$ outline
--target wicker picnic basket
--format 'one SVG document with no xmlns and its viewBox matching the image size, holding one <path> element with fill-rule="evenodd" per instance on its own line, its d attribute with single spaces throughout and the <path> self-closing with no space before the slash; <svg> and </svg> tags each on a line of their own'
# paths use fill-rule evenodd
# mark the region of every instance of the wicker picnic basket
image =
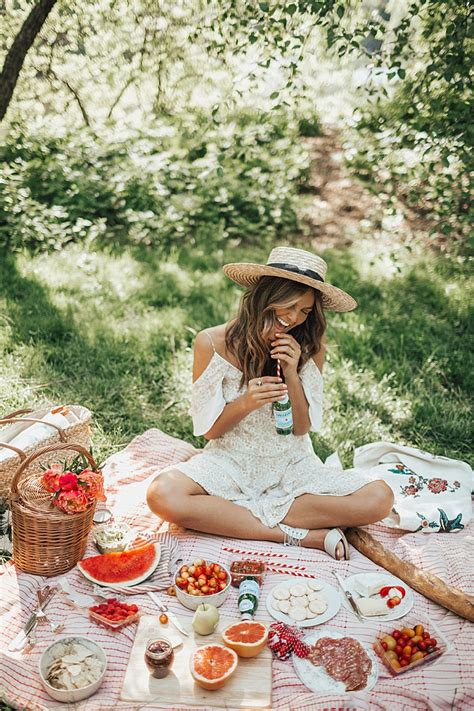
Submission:
<svg viewBox="0 0 474 711">
<path fill-rule="evenodd" d="M 0 419 L 0 448 L 8 450 L 12 455 L 0 461 L 0 499 L 8 499 L 12 479 L 19 466 L 27 457 L 40 448 L 60 442 L 79 444 L 86 448 L 90 448 L 91 438 L 91 412 L 83 406 L 67 406 L 75 414 L 79 421 L 62 428 L 54 424 L 46 422 L 41 418 L 51 411 L 51 407 L 35 411 L 29 410 L 20 410 L 9 414 Z M 22 449 L 2 441 L 3 437 L 8 430 L 16 425 L 21 427 L 23 423 L 33 424 L 40 423 L 50 429 L 50 435 L 45 437 L 41 442 Z M 41 464 L 46 465 L 66 456 L 66 447 L 58 453 L 54 452 L 45 455 L 41 462 L 35 461 L 30 469 L 30 473 L 41 472 Z"/>
<path fill-rule="evenodd" d="M 36 469 L 37 461 L 44 462 L 45 455 L 51 463 L 51 454 L 57 462 L 57 456 L 72 452 L 84 454 L 93 469 L 97 468 L 95 461 L 87 450 L 80 445 L 59 443 L 45 447 L 35 452 L 22 461 L 11 482 L 10 503 L 12 517 L 13 539 L 13 562 L 25 572 L 50 577 L 67 572 L 83 557 L 93 520 L 95 505 L 94 501 L 84 512 L 68 514 L 58 510 L 51 503 L 51 494 L 44 489 L 39 471 L 22 477 L 29 468 Z"/>
</svg>

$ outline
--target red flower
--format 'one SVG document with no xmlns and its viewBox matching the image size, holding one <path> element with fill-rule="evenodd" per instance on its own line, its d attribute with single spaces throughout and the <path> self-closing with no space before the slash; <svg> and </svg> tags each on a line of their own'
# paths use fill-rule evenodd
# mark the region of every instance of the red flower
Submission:
<svg viewBox="0 0 474 711">
<path fill-rule="evenodd" d="M 78 488 L 78 489 L 70 491 L 62 491 L 58 496 L 53 499 L 53 504 L 61 510 L 69 514 L 85 511 L 89 503 L 89 499 L 83 490 Z"/>
<path fill-rule="evenodd" d="M 59 479 L 62 473 L 62 468 L 60 464 L 52 464 L 49 469 L 43 472 L 42 478 L 42 482 L 46 490 L 52 493 L 58 492 L 60 488 Z"/>
<path fill-rule="evenodd" d="M 427 527 L 429 524 L 428 520 L 426 519 L 425 518 L 422 522 L 422 527 Z"/>
<path fill-rule="evenodd" d="M 103 476 L 101 472 L 97 471 L 93 471 L 90 469 L 85 469 L 80 473 L 78 478 L 80 484 L 84 489 L 88 498 L 92 500 L 105 501 L 106 499 L 103 486 Z"/>
<path fill-rule="evenodd" d="M 59 485 L 61 490 L 66 492 L 76 490 L 78 489 L 78 481 L 76 475 L 71 472 L 65 472 L 59 479 Z"/>
<path fill-rule="evenodd" d="M 417 487 L 412 485 L 410 486 L 405 486 L 403 492 L 404 490 L 405 495 L 416 495 L 418 491 Z"/>
<path fill-rule="evenodd" d="M 433 494 L 441 493 L 447 489 L 447 481 L 439 478 L 432 478 L 428 483 L 428 487 Z"/>
</svg>

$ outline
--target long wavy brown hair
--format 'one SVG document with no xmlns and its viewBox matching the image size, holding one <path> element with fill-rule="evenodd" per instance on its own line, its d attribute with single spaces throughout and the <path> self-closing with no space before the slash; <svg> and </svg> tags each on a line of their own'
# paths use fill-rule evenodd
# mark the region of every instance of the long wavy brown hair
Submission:
<svg viewBox="0 0 474 711">
<path fill-rule="evenodd" d="M 226 331 L 225 342 L 227 351 L 233 355 L 243 373 L 241 385 L 247 384 L 250 379 L 264 375 L 276 375 L 276 360 L 271 358 L 270 351 L 269 338 L 275 326 L 275 310 L 291 307 L 310 287 L 305 284 L 277 277 L 264 276 L 243 294 L 237 316 Z M 326 321 L 322 305 L 321 294 L 313 289 L 315 298 L 313 307 L 304 322 L 294 328 L 289 332 L 298 342 L 301 348 L 301 354 L 298 370 L 313 356 L 319 352 L 323 335 L 326 329 Z"/>
</svg>

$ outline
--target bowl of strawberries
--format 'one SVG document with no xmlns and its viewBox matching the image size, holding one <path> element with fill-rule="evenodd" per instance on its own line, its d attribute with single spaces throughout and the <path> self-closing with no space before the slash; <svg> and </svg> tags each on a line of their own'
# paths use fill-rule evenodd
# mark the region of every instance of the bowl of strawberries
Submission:
<svg viewBox="0 0 474 711">
<path fill-rule="evenodd" d="M 231 577 L 229 568 L 221 563 L 209 562 L 203 559 L 196 559 L 192 563 L 182 565 L 174 576 L 174 581 L 177 599 L 188 609 L 196 610 L 199 605 L 206 602 L 218 607 L 223 604 L 229 593 L 231 585 Z"/>
</svg>

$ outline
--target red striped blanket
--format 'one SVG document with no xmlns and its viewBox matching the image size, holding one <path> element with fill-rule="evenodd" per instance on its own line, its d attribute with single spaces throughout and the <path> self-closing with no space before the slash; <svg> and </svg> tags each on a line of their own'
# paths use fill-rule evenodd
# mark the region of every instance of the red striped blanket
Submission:
<svg viewBox="0 0 474 711">
<path fill-rule="evenodd" d="M 299 681 L 290 662 L 273 662 L 273 708 L 282 710 L 319 711 L 326 709 L 389 711 L 474 708 L 474 639 L 473 626 L 414 592 L 415 600 L 414 612 L 433 620 L 452 645 L 452 650 L 432 665 L 392 678 L 381 664 L 378 682 L 372 691 L 340 695 L 318 696 L 308 691 Z M 10 564 L 0 576 L 0 628 L 1 640 L 0 663 L 0 698 L 16 708 L 38 711 L 65 708 L 49 698 L 39 683 L 37 665 L 42 650 L 55 639 L 47 625 L 38 626 L 37 645 L 29 652 L 7 652 L 8 645 L 24 624 L 34 606 L 36 588 L 45 583 L 45 579 L 20 573 Z M 271 543 L 224 539 L 170 527 L 179 542 L 179 556 L 185 560 L 201 557 L 227 562 L 241 556 L 258 556 L 266 560 L 275 572 L 268 572 L 257 617 L 267 622 L 272 621 L 263 601 L 271 589 L 287 575 L 315 575 L 333 584 L 332 570 L 337 569 L 343 577 L 359 572 L 375 572 L 377 567 L 352 548 L 350 561 L 337 563 L 320 551 L 285 547 Z M 126 449 L 109 458 L 105 470 L 110 505 L 116 517 L 122 516 L 137 528 L 163 534 L 169 528 L 148 512 L 144 499 L 148 479 L 170 464 L 189 458 L 195 452 L 190 445 L 153 429 L 134 439 Z M 446 582 L 474 594 L 474 578 L 472 571 L 474 540 L 471 527 L 459 533 L 430 535 L 404 534 L 377 525 L 369 527 L 370 532 L 401 557 L 439 576 Z M 70 707 L 83 711 L 157 709 L 161 707 L 120 702 L 120 693 L 135 631 L 135 625 L 115 634 L 98 627 L 57 596 L 48 613 L 53 622 L 66 622 L 65 634 L 87 634 L 100 643 L 108 658 L 108 671 L 103 684 L 95 695 Z M 360 625 L 349 611 L 342 607 L 338 614 L 327 623 L 327 627 L 357 637 L 361 642 L 372 643 L 378 627 L 377 621 Z M 156 608 L 147 595 L 137 593 L 135 600 L 145 614 L 156 614 Z M 68 581 L 81 592 L 86 592 L 88 584 L 77 571 L 68 572 Z M 236 616 L 236 596 L 230 595 L 221 610 L 223 615 Z M 169 583 L 167 570 L 163 567 L 156 579 L 157 589 Z M 169 597 L 171 609 L 183 616 L 192 616 L 174 599 Z M 91 545 L 88 555 L 95 552 Z"/>
</svg>

